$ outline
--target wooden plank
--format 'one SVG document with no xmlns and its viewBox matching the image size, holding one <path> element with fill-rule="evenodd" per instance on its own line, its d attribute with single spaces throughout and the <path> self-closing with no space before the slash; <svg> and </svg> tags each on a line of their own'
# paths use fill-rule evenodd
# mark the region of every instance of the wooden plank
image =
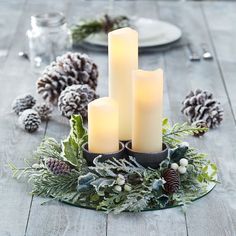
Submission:
<svg viewBox="0 0 236 236">
<path fill-rule="evenodd" d="M 123 235 L 136 236 L 143 236 L 149 235 L 153 236 L 157 235 L 164 236 L 180 236 L 187 235 L 186 230 L 186 225 L 185 220 L 183 216 L 179 210 L 179 208 L 174 209 L 169 209 L 158 211 L 138 213 L 134 214 L 135 213 L 122 213 L 119 215 L 115 215 L 111 214 L 108 218 L 108 235 L 123 236 Z"/>
<path fill-rule="evenodd" d="M 236 31 L 235 27 L 236 23 L 236 14 L 235 16 L 236 8 L 236 2 L 216 2 L 213 4 L 206 3 L 202 4 L 203 11 L 203 15 L 206 19 L 207 25 L 210 32 L 210 37 L 212 41 L 213 45 L 213 50 L 215 51 L 216 59 L 222 74 L 222 79 L 227 92 L 228 98 L 230 102 L 230 105 L 234 113 L 234 118 L 236 123 L 235 115 L 236 117 L 236 96 L 235 92 L 236 86 L 235 80 L 236 66 L 236 46 L 235 41 L 236 35 Z"/>
<path fill-rule="evenodd" d="M 28 84 L 31 80 L 31 77 L 25 80 L 26 83 L 21 83 L 17 85 L 17 90 L 13 89 L 15 86 L 15 76 L 9 76 L 1 73 L 2 81 L 0 97 L 0 140 L 1 144 L 0 149 L 0 193 L 1 211 L 2 217 L 0 221 L 0 235 L 23 235 L 24 233 L 28 215 L 29 208 L 31 201 L 31 196 L 27 193 L 31 190 L 24 184 L 20 184 L 15 180 L 12 179 L 10 170 L 7 163 L 11 162 L 15 163 L 19 167 L 24 165 L 23 160 L 30 157 L 30 153 L 35 149 L 44 133 L 44 125 L 42 125 L 39 131 L 31 135 L 27 133 L 19 128 L 16 115 L 11 112 L 11 104 L 14 98 L 20 94 L 23 94 L 27 91 L 32 92 L 33 90 L 28 88 Z"/>
<path fill-rule="evenodd" d="M 17 60 L 21 60 L 16 56 L 16 52 L 23 42 L 21 34 L 17 35 L 21 28 L 16 33 L 18 40 L 13 44 L 7 58 L 4 68 L 0 73 L 1 81 L 0 106 L 0 139 L 1 143 L 0 150 L 0 190 L 1 212 L 2 216 L 0 223 L 0 235 L 24 235 L 26 225 L 31 201 L 31 197 L 28 193 L 30 190 L 27 185 L 21 185 L 11 178 L 11 172 L 7 165 L 9 162 L 13 162 L 18 166 L 23 166 L 23 160 L 30 157 L 31 151 L 36 148 L 44 134 L 45 124 L 42 125 L 39 131 L 31 135 L 20 129 L 17 121 L 17 117 L 11 110 L 11 104 L 14 98 L 21 94 L 27 93 L 28 92 L 34 94 L 35 89 L 30 72 L 20 73 L 18 66 Z M 9 12 L 6 4 L 3 10 L 5 11 L 4 15 L 14 13 L 16 22 L 22 11 L 21 1 L 9 3 Z M 14 30 L 10 28 L 8 33 L 4 22 L 4 29 L 9 36 L 8 40 L 9 44 Z M 29 65 L 28 63 L 22 64 L 21 65 L 21 71 L 26 71 Z M 10 26 L 14 27 L 14 21 L 8 20 L 11 22 Z M 20 19 L 19 26 L 25 18 Z M 14 66 L 10 63 L 14 60 L 15 62 Z M 3 46 L 8 50 L 8 45 Z M 22 78 L 21 82 L 19 84 L 19 78 Z M 20 13 L 15 13 L 17 9 Z"/>
<path fill-rule="evenodd" d="M 99 236 L 106 235 L 106 225 L 107 217 L 104 213 L 70 206 L 59 202 L 51 202 L 42 207 L 40 203 L 46 199 L 35 197 L 33 201 L 26 235 L 42 236 L 43 235 L 78 235 Z M 55 106 L 55 109 L 52 120 L 48 124 L 46 135 L 60 140 L 67 136 L 69 132 L 69 123 L 68 119 L 61 116 Z M 88 11 L 93 11 L 87 7 L 87 3 L 81 2 L 71 1 L 64 7 L 70 23 L 76 21 L 76 16 L 85 17 Z M 90 55 L 95 61 L 99 63 L 100 75 L 101 80 L 99 83 L 99 90 L 100 94 L 104 95 L 103 88 L 104 88 L 103 83 L 105 77 L 101 76 L 105 74 L 104 69 L 106 67 L 104 63 L 104 55 L 102 54 L 96 58 L 92 52 Z M 80 52 L 87 52 L 86 49 Z"/>
<path fill-rule="evenodd" d="M 193 138 L 188 140 L 203 152 L 209 153 L 209 158 L 219 165 L 219 178 L 221 182 L 210 195 L 192 204 L 189 208 L 186 214 L 188 235 L 235 235 L 236 221 L 235 207 L 234 200 L 236 196 L 234 190 L 236 186 L 235 182 L 236 176 L 232 169 L 236 161 L 235 152 L 236 150 L 234 145 L 236 137 L 233 118 L 218 66 L 215 60 L 211 61 L 202 61 L 198 63 L 188 62 L 188 54 L 184 51 L 180 49 L 165 53 L 166 77 L 171 113 L 171 118 L 176 121 L 185 121 L 180 112 L 181 106 L 181 102 L 190 89 L 200 88 L 214 92 L 215 98 L 219 98 L 225 110 L 225 116 L 223 125 L 217 129 L 210 131 L 204 138 L 200 139 Z M 211 43 L 199 3 L 180 3 L 176 4 L 160 2 L 160 17 L 176 24 L 183 28 L 184 35 L 187 35 L 190 41 L 197 47 L 203 42 L 208 44 L 211 51 L 212 51 Z"/>
<path fill-rule="evenodd" d="M 14 37 L 16 30 L 19 25 L 18 25 L 20 17 L 22 17 L 23 12 L 23 8 L 25 4 L 25 0 L 15 0 L 9 1 L 3 0 L 1 1 L 0 14 L 0 28 L 1 32 L 0 39 L 0 68 L 2 67 L 11 47 L 12 43 L 14 43 L 15 39 Z"/>
</svg>

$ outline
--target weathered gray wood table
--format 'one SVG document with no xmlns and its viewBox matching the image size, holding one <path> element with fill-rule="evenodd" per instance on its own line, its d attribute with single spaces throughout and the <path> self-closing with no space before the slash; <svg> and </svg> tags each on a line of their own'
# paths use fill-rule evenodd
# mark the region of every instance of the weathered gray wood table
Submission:
<svg viewBox="0 0 236 236">
<path fill-rule="evenodd" d="M 201 88 L 212 91 L 222 102 L 225 112 L 224 124 L 219 128 L 211 131 L 202 139 L 189 139 L 193 144 L 209 154 L 209 158 L 215 161 L 219 167 L 219 178 L 221 182 L 212 193 L 191 205 L 186 213 L 182 213 L 180 208 L 134 214 L 108 215 L 90 210 L 77 208 L 56 202 L 51 202 L 45 206 L 41 206 L 43 199 L 29 196 L 30 187 L 24 184 L 20 184 L 11 178 L 11 174 L 6 165 L 10 160 L 19 165 L 23 165 L 23 159 L 28 158 L 45 135 L 60 138 L 64 137 L 69 131 L 68 121 L 55 112 L 52 121 L 43 125 L 39 131 L 31 135 L 18 128 L 16 116 L 11 112 L 11 102 L 17 95 L 27 92 L 35 93 L 35 84 L 37 77 L 30 69 L 28 62 L 17 57 L 18 51 L 24 49 L 26 44 L 25 33 L 29 27 L 30 15 L 40 11 L 57 10 L 65 12 L 70 22 L 74 22 L 78 17 L 91 16 L 95 13 L 102 12 L 103 8 L 107 6 L 107 1 L 72 1 L 36 0 L 32 1 L 20 0 L 0 0 L 0 130 L 0 236 L 11 235 L 17 236 L 26 235 L 30 236 L 79 235 L 106 235 L 110 236 L 117 235 L 191 235 L 201 236 L 210 235 L 215 236 L 236 235 L 236 134 L 235 124 L 236 102 L 236 26 L 236 2 L 167 2 L 145 1 L 118 1 L 114 4 L 129 15 L 137 15 L 145 17 L 158 18 L 174 23 L 183 29 L 184 36 L 200 50 L 200 43 L 206 43 L 214 55 L 214 60 L 194 63 L 188 60 L 188 52 L 186 46 L 179 47 L 165 52 L 156 52 L 140 55 L 140 67 L 144 69 L 153 69 L 161 66 L 165 72 L 165 115 L 170 117 L 174 121 L 184 121 L 180 111 L 182 99 L 190 89 Z M 103 53 L 85 51 L 98 63 L 100 71 L 99 90 L 101 96 L 107 95 L 107 55 Z"/>
</svg>

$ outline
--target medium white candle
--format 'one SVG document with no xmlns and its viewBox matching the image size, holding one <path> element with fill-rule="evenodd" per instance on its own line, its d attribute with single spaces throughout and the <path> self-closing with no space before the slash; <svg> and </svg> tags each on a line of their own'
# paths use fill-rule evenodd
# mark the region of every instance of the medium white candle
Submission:
<svg viewBox="0 0 236 236">
<path fill-rule="evenodd" d="M 118 125 L 118 105 L 113 99 L 106 97 L 97 99 L 92 102 L 88 103 L 88 148 L 90 152 L 95 153 L 101 153 L 101 154 L 117 152 L 119 149 Z"/>
<path fill-rule="evenodd" d="M 138 33 L 134 30 L 128 27 L 113 31 L 108 34 L 108 38 L 109 66 L 109 96 L 118 102 L 119 110 L 119 140 L 130 140 L 132 131 L 132 71 L 138 68 Z"/>
<path fill-rule="evenodd" d="M 133 72 L 133 111 L 132 134 L 132 149 L 138 152 L 150 153 L 151 152 L 158 152 L 162 150 L 162 122 L 163 100 L 163 71 L 160 69 L 153 71 L 147 71 L 137 70 Z"/>
</svg>

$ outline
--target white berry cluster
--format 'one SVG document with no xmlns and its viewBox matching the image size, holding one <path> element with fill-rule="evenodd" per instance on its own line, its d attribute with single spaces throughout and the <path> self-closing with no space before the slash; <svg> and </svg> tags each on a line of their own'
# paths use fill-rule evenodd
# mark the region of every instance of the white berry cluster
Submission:
<svg viewBox="0 0 236 236">
<path fill-rule="evenodd" d="M 183 159 L 180 159 L 179 164 L 175 163 L 173 163 L 171 164 L 171 168 L 175 170 L 179 170 L 177 171 L 181 174 L 185 174 L 187 170 L 188 162 L 189 161 L 185 158 L 181 158 Z"/>
<path fill-rule="evenodd" d="M 121 192 L 123 190 L 128 192 L 131 191 L 132 188 L 131 187 L 129 184 L 126 184 L 125 177 L 123 175 L 119 174 L 118 175 L 118 176 L 116 180 L 116 185 L 114 186 L 114 190 L 117 192 Z"/>
</svg>

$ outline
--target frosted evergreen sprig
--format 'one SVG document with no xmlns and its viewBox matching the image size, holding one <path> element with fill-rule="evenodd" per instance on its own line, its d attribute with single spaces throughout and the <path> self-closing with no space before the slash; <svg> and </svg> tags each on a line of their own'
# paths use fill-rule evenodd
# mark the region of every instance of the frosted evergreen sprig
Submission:
<svg viewBox="0 0 236 236">
<path fill-rule="evenodd" d="M 168 118 L 164 118 L 162 122 L 162 127 L 163 141 L 168 144 L 172 146 L 174 146 L 182 142 L 181 138 L 182 138 L 189 135 L 193 135 L 204 131 L 205 132 L 209 129 L 205 127 L 197 127 L 194 125 L 190 125 L 187 123 L 182 123 L 184 124 L 175 123 L 172 127 L 170 124 Z"/>
<path fill-rule="evenodd" d="M 52 138 L 45 138 L 39 146 L 34 155 L 35 164 L 27 161 L 25 167 L 19 168 L 11 163 L 9 165 L 15 178 L 25 178 L 32 186 L 32 194 L 45 197 L 51 197 L 55 199 L 65 201 L 76 205 L 94 208 L 108 212 L 113 212 L 117 214 L 124 211 L 138 212 L 145 209 L 162 208 L 175 204 L 186 205 L 207 191 L 206 188 L 210 182 L 216 182 L 215 178 L 217 169 L 215 164 L 206 159 L 206 155 L 196 150 L 183 144 L 180 138 L 201 130 L 201 128 L 192 127 L 186 124 L 176 124 L 172 126 L 169 124 L 168 119 L 163 119 L 163 139 L 171 148 L 168 158 L 163 161 L 158 169 L 145 168 L 138 163 L 133 157 L 119 160 L 115 159 L 111 159 L 104 162 L 100 162 L 100 157 L 95 158 L 94 162 L 94 166 L 88 166 L 82 155 L 82 146 L 87 140 L 87 130 L 84 128 L 81 116 L 76 115 L 71 118 L 71 131 L 68 137 L 60 143 Z M 165 170 L 171 168 L 171 164 L 179 162 L 182 157 L 188 161 L 187 172 L 180 176 L 180 185 L 178 191 L 173 194 L 168 194 L 165 190 L 165 179 L 163 179 L 163 174 Z M 54 163 L 64 162 L 70 166 L 70 171 L 64 175 L 56 175 L 47 165 L 47 159 L 55 159 Z"/>
<path fill-rule="evenodd" d="M 78 24 L 73 27 L 72 28 L 72 35 L 73 41 L 74 43 L 78 43 L 80 42 L 90 35 L 101 32 L 103 32 L 107 33 L 113 30 L 128 26 L 129 25 L 129 21 L 128 17 L 124 16 L 121 16 L 111 17 L 105 14 L 102 18 L 93 20 L 86 21 L 82 21 Z"/>
</svg>

